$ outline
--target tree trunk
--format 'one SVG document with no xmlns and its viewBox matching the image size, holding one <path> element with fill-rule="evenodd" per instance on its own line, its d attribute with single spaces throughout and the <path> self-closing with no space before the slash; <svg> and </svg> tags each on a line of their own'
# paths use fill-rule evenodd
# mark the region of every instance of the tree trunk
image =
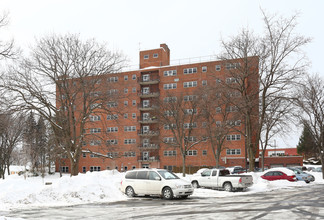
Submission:
<svg viewBox="0 0 324 220">
<path fill-rule="evenodd" d="M 74 160 L 73 157 L 71 160 L 70 158 L 71 166 L 71 176 L 77 176 L 79 172 L 79 160 L 78 158 Z"/>
<path fill-rule="evenodd" d="M 186 159 L 186 155 L 183 155 L 182 158 L 182 173 L 184 178 L 186 174 L 186 171 L 185 173 L 186 170 L 186 161 L 185 163 Z"/>
</svg>

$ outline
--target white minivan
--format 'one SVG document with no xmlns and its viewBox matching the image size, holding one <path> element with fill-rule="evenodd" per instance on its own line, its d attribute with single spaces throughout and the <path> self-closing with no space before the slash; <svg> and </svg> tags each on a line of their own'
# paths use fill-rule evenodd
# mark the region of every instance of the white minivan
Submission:
<svg viewBox="0 0 324 220">
<path fill-rule="evenodd" d="M 157 195 L 161 196 L 165 199 L 171 199 L 175 197 L 186 198 L 193 193 L 194 189 L 189 181 L 181 179 L 173 173 L 163 169 L 134 169 L 126 172 L 125 177 L 122 181 L 121 187 L 121 191 L 125 193 L 127 196 L 132 197 L 136 195 Z"/>
</svg>

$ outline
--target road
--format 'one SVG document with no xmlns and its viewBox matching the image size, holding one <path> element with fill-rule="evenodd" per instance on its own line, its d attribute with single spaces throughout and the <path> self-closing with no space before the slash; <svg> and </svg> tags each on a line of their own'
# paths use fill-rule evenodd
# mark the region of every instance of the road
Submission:
<svg viewBox="0 0 324 220">
<path fill-rule="evenodd" d="M 0 214 L 8 217 L 30 219 L 53 219 L 57 220 L 64 219 L 107 219 L 111 220 L 126 219 L 157 219 L 161 220 L 166 219 L 225 219 L 324 219 L 324 189 L 323 185 L 309 185 L 309 187 L 283 189 L 276 191 L 239 196 L 234 196 L 223 198 L 209 198 L 189 197 L 189 199 L 173 200 L 168 201 L 157 198 L 140 197 L 120 202 L 97 204 L 92 204 L 64 207 L 43 209 L 23 210 Z"/>
</svg>

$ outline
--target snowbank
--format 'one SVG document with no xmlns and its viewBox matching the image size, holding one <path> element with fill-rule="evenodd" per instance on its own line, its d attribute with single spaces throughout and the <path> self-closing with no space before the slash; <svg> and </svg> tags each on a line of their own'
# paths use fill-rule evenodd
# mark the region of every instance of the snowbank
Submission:
<svg viewBox="0 0 324 220">
<path fill-rule="evenodd" d="M 71 177 L 67 175 L 60 178 L 58 174 L 54 176 L 50 176 L 43 179 L 40 177 L 30 177 L 25 180 L 24 177 L 16 175 L 10 175 L 4 180 L 0 180 L 0 211 L 9 210 L 29 207 L 58 206 L 72 205 L 99 202 L 111 202 L 115 201 L 126 200 L 127 198 L 119 189 L 120 182 L 123 175 L 116 171 L 102 171 L 83 174 L 79 174 L 78 176 Z M 46 185 L 46 183 L 53 183 L 50 185 Z"/>
<path fill-rule="evenodd" d="M 129 199 L 118 189 L 124 174 L 117 171 L 102 171 L 100 172 L 90 172 L 73 177 L 66 175 L 61 178 L 56 174 L 52 176 L 48 176 L 43 179 L 40 177 L 29 177 L 25 180 L 23 176 L 13 175 L 8 176 L 5 180 L 0 180 L 0 211 L 7 211 L 17 209 L 35 208 L 53 206 L 61 206 L 82 204 L 120 201 Z M 261 178 L 262 173 L 250 173 L 253 177 L 254 184 L 244 192 L 229 192 L 206 189 L 195 189 L 193 196 L 202 197 L 217 197 L 234 196 L 265 192 L 283 188 L 296 187 L 307 187 L 313 184 L 324 184 L 321 173 L 309 172 L 315 176 L 315 182 L 307 184 L 303 181 L 291 182 L 285 180 L 277 181 L 268 181 Z M 185 179 L 190 180 L 191 175 L 187 175 Z M 182 173 L 177 175 L 182 178 Z M 47 186 L 46 183 L 53 183 Z"/>
</svg>

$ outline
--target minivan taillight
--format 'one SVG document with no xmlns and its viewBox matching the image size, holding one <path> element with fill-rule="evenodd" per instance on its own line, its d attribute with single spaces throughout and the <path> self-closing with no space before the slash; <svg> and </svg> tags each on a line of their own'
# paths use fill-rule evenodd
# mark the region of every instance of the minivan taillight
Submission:
<svg viewBox="0 0 324 220">
<path fill-rule="evenodd" d="M 239 181 L 240 185 L 242 182 L 242 178 L 240 178 Z"/>
</svg>

